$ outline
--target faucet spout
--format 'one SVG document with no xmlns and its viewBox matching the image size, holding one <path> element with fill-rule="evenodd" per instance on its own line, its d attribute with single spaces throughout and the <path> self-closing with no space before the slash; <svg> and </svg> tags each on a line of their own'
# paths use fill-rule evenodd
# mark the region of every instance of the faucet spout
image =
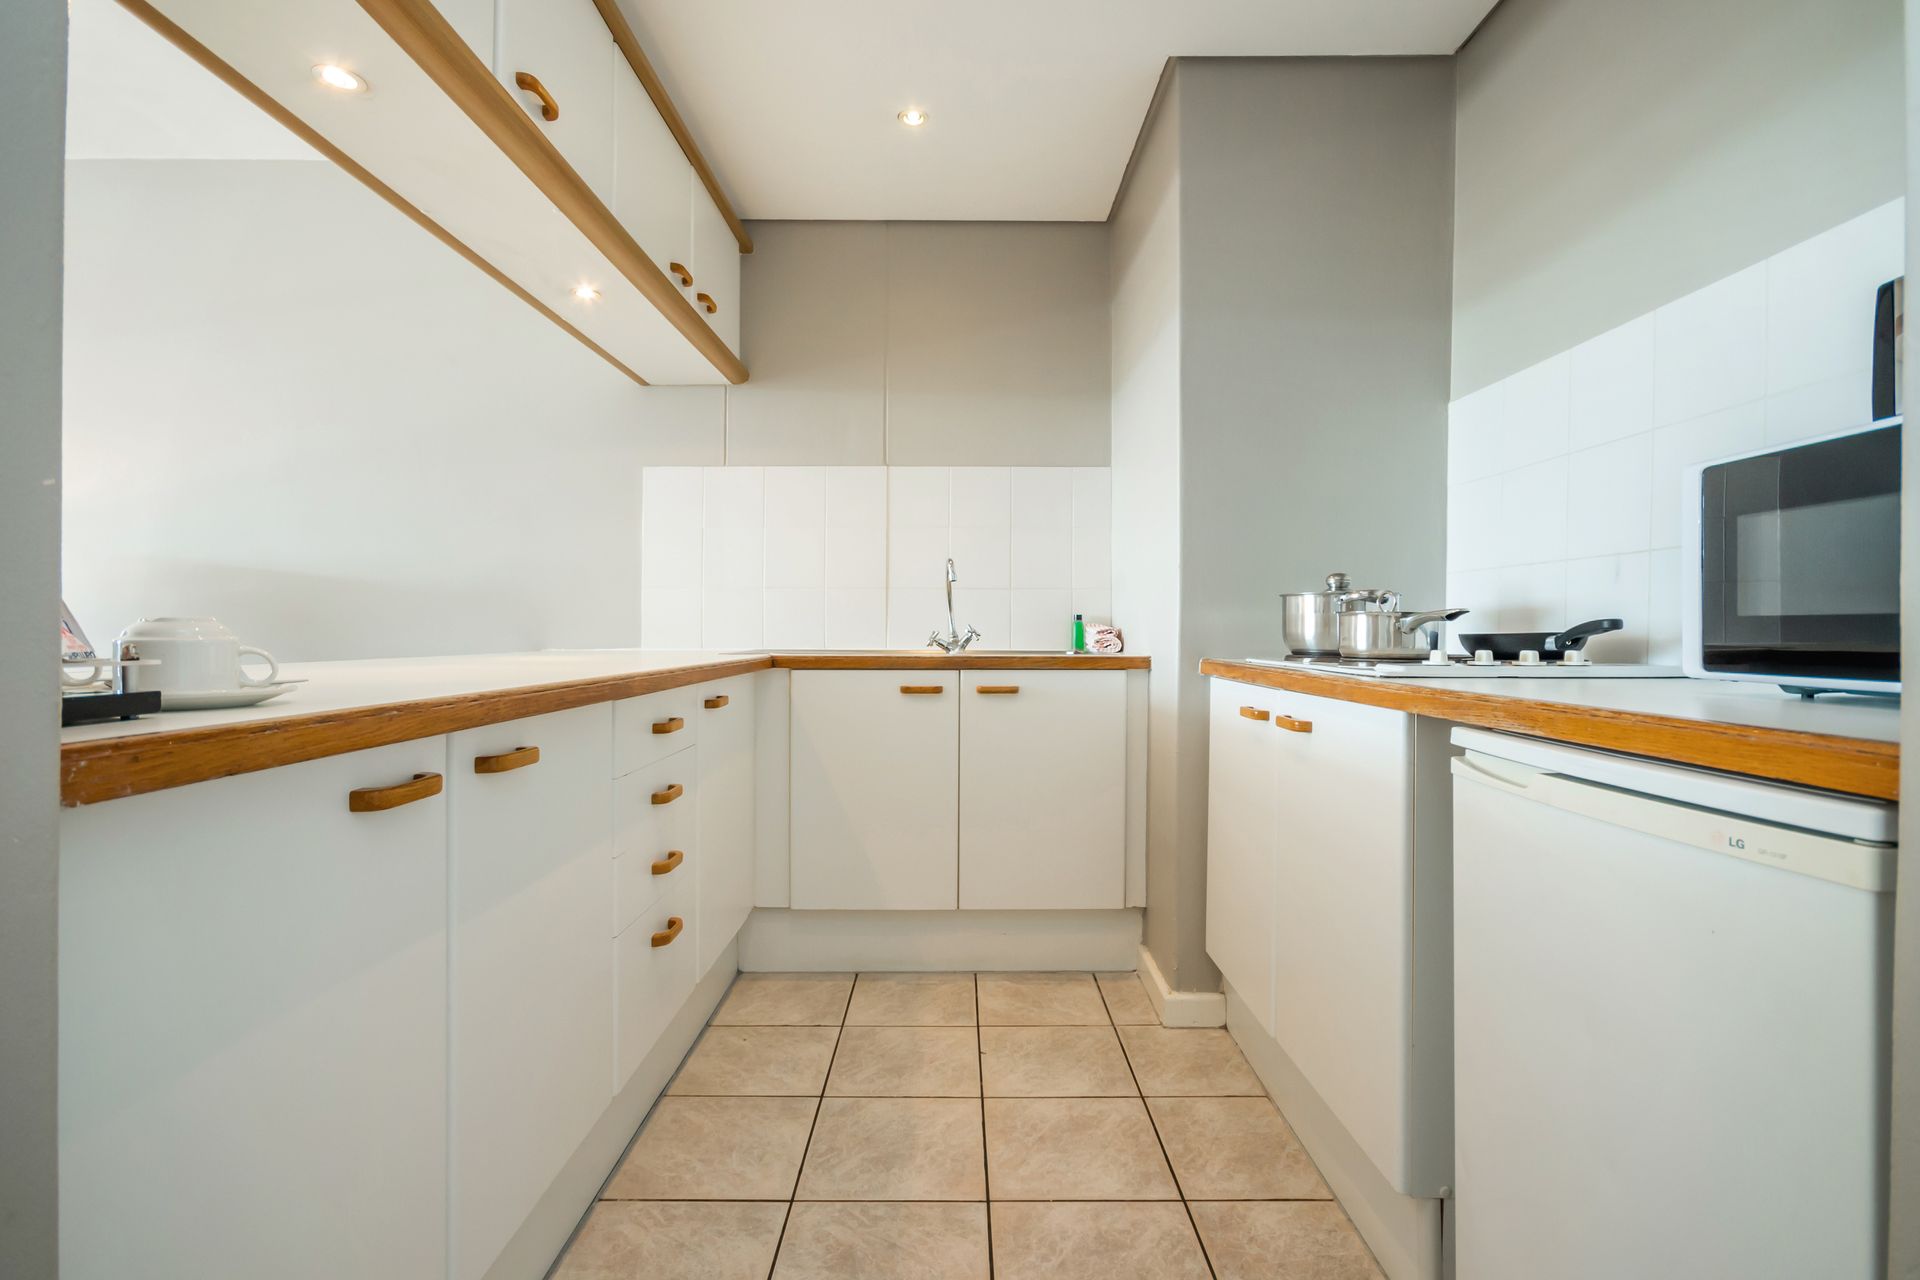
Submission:
<svg viewBox="0 0 1920 1280">
<path fill-rule="evenodd" d="M 981 637 L 977 629 L 969 624 L 964 633 L 958 629 L 955 619 L 953 605 L 953 591 L 957 578 L 956 564 L 950 556 L 945 565 L 945 586 L 948 617 L 948 630 L 944 633 L 936 631 L 929 636 L 929 645 L 950 654 L 964 651 L 971 643 Z"/>
</svg>

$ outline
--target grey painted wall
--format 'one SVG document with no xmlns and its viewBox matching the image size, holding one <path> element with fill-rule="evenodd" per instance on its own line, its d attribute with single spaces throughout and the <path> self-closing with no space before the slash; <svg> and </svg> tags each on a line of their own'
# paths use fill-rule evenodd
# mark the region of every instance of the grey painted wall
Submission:
<svg viewBox="0 0 1920 1280">
<path fill-rule="evenodd" d="M 0 172 L 0 299 L 0 385 L 7 393 L 0 419 L 0 770 L 0 1035 L 0 1276 L 48 1280 L 57 1272 L 56 1052 L 57 697 L 52 664 L 58 603 L 60 431 L 60 314 L 66 5 L 38 0 L 0 6 Z"/>
<path fill-rule="evenodd" d="M 1167 441 L 1177 441 L 1177 606 L 1159 621 L 1178 628 L 1172 646 L 1155 639 L 1155 730 L 1149 832 L 1149 949 L 1179 990 L 1213 990 L 1219 977 L 1204 952 L 1207 727 L 1205 682 L 1195 669 L 1198 658 L 1280 651 L 1278 592 L 1308 588 L 1336 569 L 1404 591 L 1410 602 L 1438 605 L 1444 577 L 1444 492 L 1451 244 L 1453 67 L 1448 59 L 1181 60 L 1116 218 L 1114 459 L 1116 511 L 1137 522 L 1120 495 L 1150 483 L 1139 471 L 1165 467 Z M 1152 248 L 1168 169 L 1177 169 L 1177 249 L 1153 260 L 1178 278 L 1177 408 L 1160 400 L 1165 365 L 1141 356 L 1144 308 L 1125 289 L 1138 244 Z M 1171 117 L 1175 156 L 1158 156 Z M 1135 572 L 1116 542 L 1118 572 Z"/>
<path fill-rule="evenodd" d="M 1900 858 L 1896 880 L 1889 1263 L 1889 1280 L 1920 1280 L 1920 887 L 1920 774 L 1920 769 L 1902 772 L 1900 792 Z M 1906 449 L 1902 457 L 1902 617 L 1907 640 L 1902 649 L 1902 683 L 1920 689 L 1920 648 L 1906 623 L 1920 616 L 1920 450 Z M 1920 263 L 1920 95 L 1920 0 L 1905 0 L 1905 52 L 1908 91 L 1903 114 L 1906 126 L 1907 261 Z M 1903 742 L 1920 742 L 1920 697 L 1902 701 L 1901 724 Z M 1920 357 L 1909 326 L 1906 338 L 1906 365 L 1911 369 Z"/>
<path fill-rule="evenodd" d="M 1183 855 L 1183 803 L 1193 803 L 1180 785 L 1182 669 L 1194 660 L 1182 650 L 1180 631 L 1180 376 L 1181 370 L 1179 102 L 1168 81 L 1146 126 L 1122 197 L 1115 208 L 1111 224 L 1111 416 L 1113 511 L 1125 514 L 1113 528 L 1113 606 L 1132 647 L 1155 657 L 1150 679 L 1146 944 L 1174 988 L 1205 989 L 1210 964 L 1179 943 L 1204 928 L 1204 860 Z"/>
<path fill-rule="evenodd" d="M 1456 398 L 1616 326 L 1904 193 L 1902 130 L 1901 0 L 1505 0 L 1458 56 L 1457 180 L 1452 394 Z"/>
<path fill-rule="evenodd" d="M 760 222 L 752 225 L 756 251 L 743 261 L 743 353 L 752 380 L 726 391 L 726 463 L 746 465 L 1107 465 L 1109 451 L 1108 228 L 1105 224 Z"/>
</svg>

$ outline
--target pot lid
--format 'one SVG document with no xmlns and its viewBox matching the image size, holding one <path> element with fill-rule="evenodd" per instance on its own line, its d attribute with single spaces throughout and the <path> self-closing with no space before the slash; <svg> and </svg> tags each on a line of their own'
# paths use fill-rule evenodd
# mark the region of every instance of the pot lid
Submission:
<svg viewBox="0 0 1920 1280">
<path fill-rule="evenodd" d="M 1326 576 L 1324 589 L 1282 594 L 1294 597 L 1331 597 L 1337 599 L 1375 601 L 1391 593 L 1378 589 L 1364 588 L 1356 589 L 1352 587 L 1350 575 L 1342 572 L 1335 572 Z"/>
</svg>

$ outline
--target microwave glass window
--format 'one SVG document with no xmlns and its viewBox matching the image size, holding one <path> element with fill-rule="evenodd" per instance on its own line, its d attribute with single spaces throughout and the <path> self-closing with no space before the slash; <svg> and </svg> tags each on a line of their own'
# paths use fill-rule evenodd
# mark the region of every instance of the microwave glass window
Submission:
<svg viewBox="0 0 1920 1280">
<path fill-rule="evenodd" d="M 1897 679 L 1899 640 L 1899 429 L 1898 425 L 1708 467 L 1702 473 L 1701 571 L 1703 663 L 1710 670 L 1771 673 L 1787 676 L 1868 679 Z"/>
<path fill-rule="evenodd" d="M 1734 605 L 1731 617 L 1779 620 L 1786 616 L 1898 614 L 1898 572 L 1899 496 L 1888 493 L 1803 507 L 1736 515 Z"/>
</svg>

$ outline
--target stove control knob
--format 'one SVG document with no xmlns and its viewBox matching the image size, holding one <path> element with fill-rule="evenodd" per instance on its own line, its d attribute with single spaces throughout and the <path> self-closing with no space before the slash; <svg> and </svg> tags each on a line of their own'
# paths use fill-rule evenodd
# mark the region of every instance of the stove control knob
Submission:
<svg viewBox="0 0 1920 1280">
<path fill-rule="evenodd" d="M 1473 665 L 1484 666 L 1496 665 L 1492 650 L 1486 649 L 1478 649 L 1474 651 L 1471 661 Z"/>
<path fill-rule="evenodd" d="M 1521 650 L 1517 659 L 1518 665 L 1541 665 L 1541 656 L 1537 650 Z"/>
<path fill-rule="evenodd" d="M 1563 654 L 1560 660 L 1560 666 L 1586 665 L 1590 663 L 1590 657 L 1582 650 L 1571 650 Z"/>
</svg>

